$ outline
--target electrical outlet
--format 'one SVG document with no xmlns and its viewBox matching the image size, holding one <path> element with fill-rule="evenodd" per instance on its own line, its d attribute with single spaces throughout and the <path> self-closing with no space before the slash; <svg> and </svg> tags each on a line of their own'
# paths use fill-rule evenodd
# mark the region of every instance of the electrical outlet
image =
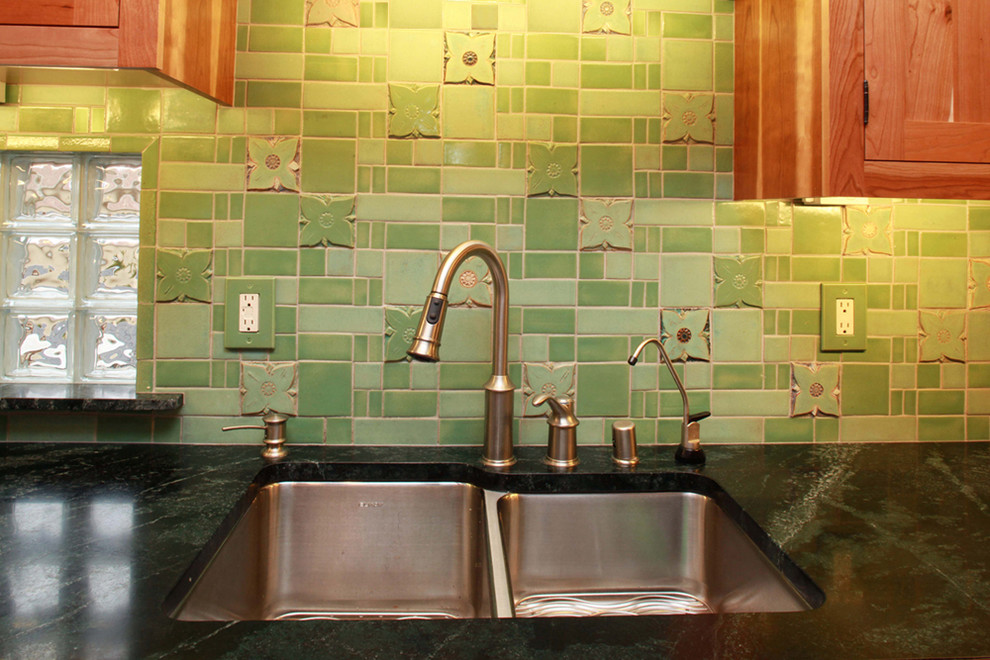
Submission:
<svg viewBox="0 0 990 660">
<path fill-rule="evenodd" d="M 238 332 L 255 333 L 259 332 L 259 311 L 260 295 L 257 293 L 244 293 L 239 294 L 238 315 Z"/>
<path fill-rule="evenodd" d="M 836 321 L 835 332 L 837 335 L 844 336 L 854 335 L 854 331 L 855 325 L 854 320 L 855 300 L 852 298 L 841 298 L 836 300 Z"/>
<path fill-rule="evenodd" d="M 254 349 L 269 350 L 274 348 L 274 278 L 251 278 L 231 277 L 226 279 L 225 302 L 224 347 L 235 349 Z"/>
<path fill-rule="evenodd" d="M 862 351 L 866 350 L 867 337 L 866 326 L 866 284 L 821 284 L 821 348 L 822 352 Z"/>
</svg>

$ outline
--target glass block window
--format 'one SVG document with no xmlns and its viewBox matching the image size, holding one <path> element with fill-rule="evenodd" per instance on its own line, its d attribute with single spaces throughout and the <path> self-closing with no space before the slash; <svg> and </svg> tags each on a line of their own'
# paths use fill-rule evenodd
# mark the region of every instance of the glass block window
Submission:
<svg viewBox="0 0 990 660">
<path fill-rule="evenodd" d="M 0 152 L 0 301 L 0 358 L 0 382 L 103 382 L 134 383 L 136 372 L 136 334 L 141 160 L 137 155 Z"/>
</svg>

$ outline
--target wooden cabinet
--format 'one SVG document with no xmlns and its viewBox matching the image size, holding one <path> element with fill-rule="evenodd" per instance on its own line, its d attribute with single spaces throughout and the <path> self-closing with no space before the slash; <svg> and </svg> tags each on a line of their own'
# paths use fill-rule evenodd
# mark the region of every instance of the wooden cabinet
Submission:
<svg viewBox="0 0 990 660">
<path fill-rule="evenodd" d="M 5 0 L 0 6 L 0 25 L 39 25 L 82 26 L 116 26 L 118 22 L 119 0 L 37 0 L 30 2 L 19 0 Z"/>
<path fill-rule="evenodd" d="M 736 0 L 735 195 L 736 199 L 838 196 L 875 196 L 990 199 L 990 38 L 990 1 L 976 0 Z"/>
<path fill-rule="evenodd" d="M 228 105 L 232 103 L 237 0 L 0 0 L 0 66 L 33 66 L 131 68 L 148 70 Z"/>
</svg>

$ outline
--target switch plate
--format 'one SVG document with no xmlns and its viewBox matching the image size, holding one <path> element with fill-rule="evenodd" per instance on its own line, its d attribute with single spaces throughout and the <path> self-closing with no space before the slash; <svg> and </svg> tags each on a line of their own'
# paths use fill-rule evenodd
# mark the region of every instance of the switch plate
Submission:
<svg viewBox="0 0 990 660">
<path fill-rule="evenodd" d="M 225 302 L 224 347 L 236 349 L 266 349 L 270 350 L 274 348 L 274 278 L 250 278 L 232 277 L 226 279 Z"/>
<path fill-rule="evenodd" d="M 865 351 L 867 342 L 866 311 L 867 292 L 865 284 L 821 284 L 821 348 L 823 352 Z"/>
</svg>

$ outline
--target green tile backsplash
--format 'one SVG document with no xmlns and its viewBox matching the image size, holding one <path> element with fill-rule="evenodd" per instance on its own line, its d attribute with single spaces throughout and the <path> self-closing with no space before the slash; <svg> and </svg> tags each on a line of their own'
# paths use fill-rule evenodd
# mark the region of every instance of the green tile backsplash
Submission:
<svg viewBox="0 0 990 660">
<path fill-rule="evenodd" d="M 138 390 L 183 391 L 187 405 L 177 414 L 157 417 L 8 415 L 0 418 L 0 438 L 180 442 L 255 442 L 248 434 L 221 434 L 220 427 L 266 407 L 290 413 L 289 441 L 342 444 L 481 444 L 483 405 L 480 387 L 489 373 L 490 291 L 484 264 L 467 264 L 457 279 L 439 364 L 410 364 L 404 352 L 442 253 L 468 238 L 489 241 L 503 257 L 510 279 L 510 356 L 520 444 L 544 443 L 546 426 L 529 400 L 541 392 L 569 393 L 577 400 L 580 443 L 603 444 L 614 418 L 634 417 L 641 442 L 676 443 L 681 397 L 652 352 L 633 370 L 624 359 L 643 337 L 661 335 L 674 356 L 694 407 L 714 413 L 702 424 L 706 442 L 990 440 L 990 204 L 877 198 L 844 207 L 777 202 L 732 202 L 733 3 L 726 0 L 391 0 L 240 0 L 235 106 L 227 109 L 139 72 L 10 70 L 0 114 L 0 145 L 8 149 L 142 152 L 143 161 Z M 226 277 L 272 276 L 276 283 L 276 348 L 271 352 L 225 349 L 222 342 Z M 867 283 L 869 343 L 864 353 L 823 353 L 818 349 L 820 282 Z"/>
</svg>

